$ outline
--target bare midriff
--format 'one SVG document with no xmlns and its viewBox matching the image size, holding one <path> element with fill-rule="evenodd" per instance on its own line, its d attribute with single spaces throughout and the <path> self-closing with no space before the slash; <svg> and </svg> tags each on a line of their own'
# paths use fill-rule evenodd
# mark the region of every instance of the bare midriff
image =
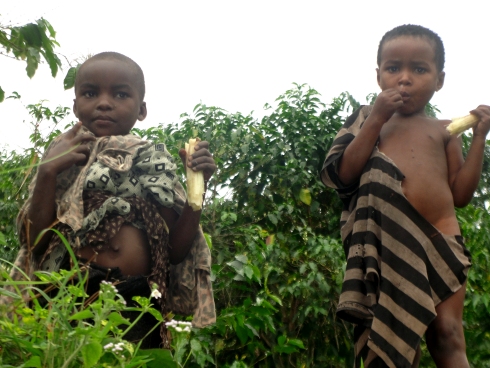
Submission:
<svg viewBox="0 0 490 368">
<path fill-rule="evenodd" d="M 128 224 L 124 224 L 119 231 L 108 243 L 98 247 L 86 246 L 79 251 L 79 256 L 99 265 L 110 268 L 120 267 L 122 274 L 130 276 L 133 275 L 148 275 L 151 270 L 151 257 L 148 239 L 147 240 L 146 232 Z"/>
<path fill-rule="evenodd" d="M 446 145 L 449 138 L 447 133 L 440 122 L 427 118 L 413 119 L 409 122 L 393 118 L 390 122 L 384 125 L 380 135 L 379 150 L 390 158 L 402 172 L 405 176 L 402 182 L 403 193 L 416 210 L 441 232 L 450 235 L 460 235 L 460 230 L 455 213 L 453 197 L 448 181 L 448 166 L 446 154 Z"/>
</svg>

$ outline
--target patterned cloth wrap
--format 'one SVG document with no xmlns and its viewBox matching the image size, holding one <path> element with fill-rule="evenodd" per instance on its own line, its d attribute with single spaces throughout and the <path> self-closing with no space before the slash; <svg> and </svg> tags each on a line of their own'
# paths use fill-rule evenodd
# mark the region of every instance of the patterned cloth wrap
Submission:
<svg viewBox="0 0 490 368">
<path fill-rule="evenodd" d="M 74 166 L 58 175 L 56 191 L 57 217 L 57 226 L 69 228 L 71 232 L 65 232 L 72 248 L 76 250 L 87 244 L 87 235 L 94 232 L 109 214 L 115 214 L 124 217 L 135 210 L 130 207 L 142 202 L 133 200 L 143 198 L 146 202 L 173 208 L 180 216 L 186 201 L 185 192 L 175 173 L 176 165 L 173 158 L 162 143 L 155 144 L 145 141 L 133 135 L 99 137 L 96 141 L 87 143 L 91 153 L 85 166 Z M 165 289 L 166 300 L 165 311 L 185 315 L 193 315 L 193 325 L 198 328 L 214 323 L 216 319 L 214 299 L 210 279 L 211 257 L 210 252 L 200 228 L 185 260 L 176 265 L 169 265 L 168 274 L 168 284 Z M 15 280 L 23 280 L 22 269 L 31 279 L 35 270 L 57 271 L 66 251 L 63 245 L 55 241 L 51 241 L 47 251 L 40 260 L 28 252 L 26 234 L 26 221 L 33 191 L 37 178 L 36 174 L 29 187 L 29 198 L 19 212 L 17 223 L 21 246 L 10 276 Z M 101 206 L 84 214 L 84 200 L 91 191 L 95 194 L 101 190 L 107 196 L 102 201 L 97 194 Z M 162 258 L 168 252 L 156 252 L 152 251 L 152 272 L 148 281 L 152 284 L 152 276 L 161 272 L 155 269 L 156 265 L 168 264 L 167 260 L 153 258 L 159 253 Z M 142 230 L 149 222 L 137 216 L 132 216 L 130 224 Z M 55 138 L 44 154 L 43 159 L 62 137 Z M 85 133 L 89 131 L 82 127 L 77 134 Z M 161 246 L 169 245 L 160 238 Z M 163 221 L 166 234 L 169 231 Z M 3 304 L 7 302 L 6 298 L 2 298 Z"/>
<path fill-rule="evenodd" d="M 442 234 L 413 207 L 403 193 L 402 184 L 404 176 L 392 160 L 375 147 L 358 181 L 346 187 L 340 180 L 338 174 L 338 166 L 344 151 L 360 130 L 373 106 L 362 106 L 349 117 L 335 138 L 326 158 L 321 175 L 324 184 L 336 190 L 343 203 L 341 219 L 341 233 L 347 265 L 336 316 L 357 325 L 354 331 L 356 362 L 354 367 L 361 367 L 361 357 L 365 367 L 386 367 L 407 368 L 412 366 L 417 348 L 428 326 L 436 316 L 436 306 L 456 292 L 465 283 L 471 262 L 469 251 L 465 247 L 461 236 Z"/>
</svg>

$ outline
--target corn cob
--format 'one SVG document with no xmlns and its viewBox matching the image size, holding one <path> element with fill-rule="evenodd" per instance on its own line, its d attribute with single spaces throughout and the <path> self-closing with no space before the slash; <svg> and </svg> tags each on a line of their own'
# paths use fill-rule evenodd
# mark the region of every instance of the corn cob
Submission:
<svg viewBox="0 0 490 368">
<path fill-rule="evenodd" d="M 446 128 L 448 131 L 450 135 L 458 135 L 465 131 L 466 130 L 474 126 L 478 123 L 479 119 L 480 118 L 475 115 L 471 114 L 468 115 L 463 117 L 452 119 L 452 121 Z"/>
<path fill-rule="evenodd" d="M 202 207 L 203 198 L 204 190 L 204 179 L 202 171 L 196 172 L 190 168 L 186 166 L 187 182 L 187 187 L 188 203 L 194 211 L 199 211 Z M 187 153 L 187 158 L 195 152 L 195 145 L 201 140 L 198 138 L 194 139 L 189 139 L 189 143 L 185 143 L 185 149 Z"/>
</svg>

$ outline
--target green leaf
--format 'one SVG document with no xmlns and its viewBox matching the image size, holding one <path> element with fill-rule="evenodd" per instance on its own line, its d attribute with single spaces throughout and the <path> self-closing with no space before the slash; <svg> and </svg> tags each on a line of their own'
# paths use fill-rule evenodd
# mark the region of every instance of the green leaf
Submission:
<svg viewBox="0 0 490 368">
<path fill-rule="evenodd" d="M 236 255 L 235 258 L 237 260 L 244 264 L 248 263 L 248 257 L 245 255 Z"/>
<path fill-rule="evenodd" d="M 147 311 L 149 313 L 158 321 L 163 323 L 164 319 L 161 313 L 162 312 L 160 312 L 154 308 L 148 308 Z"/>
<path fill-rule="evenodd" d="M 261 337 L 260 336 L 256 329 L 251 325 L 249 323 L 245 323 L 244 326 L 248 327 L 253 334 L 257 337 Z"/>
<path fill-rule="evenodd" d="M 30 359 L 23 364 L 23 367 L 30 368 L 41 368 L 41 358 L 38 356 L 32 356 Z"/>
<path fill-rule="evenodd" d="M 260 284 L 261 275 L 261 272 L 259 268 L 255 265 L 250 266 L 252 267 L 255 278 L 259 281 Z"/>
<path fill-rule="evenodd" d="M 85 293 L 85 291 L 79 287 L 78 287 L 74 285 L 69 285 L 68 287 L 68 291 L 73 295 L 76 297 L 82 297 L 87 296 Z"/>
<path fill-rule="evenodd" d="M 27 60 L 27 65 L 26 69 L 28 77 L 31 78 L 33 77 L 37 69 L 39 62 L 39 51 L 31 47 L 29 49 L 28 47 Z"/>
<path fill-rule="evenodd" d="M 200 342 L 196 339 L 192 339 L 190 343 L 192 351 L 196 353 L 202 351 L 202 347 Z"/>
<path fill-rule="evenodd" d="M 116 312 L 111 312 L 108 318 L 109 322 L 110 320 L 116 326 L 123 325 L 121 324 L 129 325 L 131 324 L 127 319 L 123 318 L 120 314 Z"/>
<path fill-rule="evenodd" d="M 245 265 L 244 268 L 244 272 L 248 279 L 252 279 L 254 275 L 253 269 L 248 265 Z"/>
<path fill-rule="evenodd" d="M 309 206 L 311 203 L 311 194 L 309 190 L 310 189 L 301 189 L 299 195 L 299 199 L 305 204 Z"/>
<path fill-rule="evenodd" d="M 90 341 L 88 344 L 84 345 L 81 349 L 82 358 L 83 358 L 84 367 L 87 368 L 93 367 L 99 360 L 103 352 L 103 350 L 100 342 L 98 341 Z"/>
<path fill-rule="evenodd" d="M 235 269 L 238 273 L 239 270 L 242 275 L 243 273 L 243 268 L 244 264 L 242 262 L 238 261 L 233 261 L 226 264 L 228 265 Z"/>
<path fill-rule="evenodd" d="M 268 217 L 271 222 L 275 225 L 279 224 L 278 223 L 278 220 L 276 216 L 272 214 L 268 214 Z"/>
<path fill-rule="evenodd" d="M 283 335 L 282 335 L 278 337 L 278 341 L 277 339 L 279 345 L 284 345 L 286 343 L 287 337 Z"/>
<path fill-rule="evenodd" d="M 21 97 L 21 96 L 18 92 L 14 91 L 11 93 L 13 94 L 6 98 L 9 99 L 20 99 Z"/>
<path fill-rule="evenodd" d="M 52 77 L 56 77 L 59 65 L 60 66 L 61 66 L 61 62 L 57 56 L 57 55 L 51 52 L 46 52 L 43 54 L 46 60 L 47 60 L 51 71 Z"/>
<path fill-rule="evenodd" d="M 150 300 L 148 298 L 139 296 L 134 296 L 132 299 L 138 303 L 141 307 L 146 307 L 150 305 Z"/>
<path fill-rule="evenodd" d="M 77 67 L 70 67 L 65 77 L 63 82 L 64 84 L 64 89 L 66 90 L 71 88 L 74 87 L 76 78 L 76 74 L 78 69 L 78 65 Z"/>
<path fill-rule="evenodd" d="M 3 102 L 5 98 L 5 94 L 4 90 L 0 87 L 0 102 Z"/>
<path fill-rule="evenodd" d="M 76 313 L 69 318 L 69 320 L 80 320 L 85 319 L 94 318 L 94 315 L 90 310 L 86 309 Z"/>
<path fill-rule="evenodd" d="M 214 249 L 213 248 L 212 239 L 211 235 L 207 233 L 203 233 L 204 235 L 205 240 L 210 250 Z"/>
<path fill-rule="evenodd" d="M 174 360 L 170 351 L 166 349 L 141 349 L 137 352 L 136 356 L 147 357 L 153 360 L 145 364 L 147 368 L 163 368 L 161 367 L 170 368 L 178 368 L 177 364 Z"/>
<path fill-rule="evenodd" d="M 41 33 L 37 24 L 30 23 L 20 28 L 20 32 L 24 38 L 28 46 L 39 48 L 41 47 L 42 43 Z"/>
<path fill-rule="evenodd" d="M 242 344 L 245 344 L 249 338 L 248 332 L 248 328 L 245 328 L 237 324 L 235 328 L 236 333 Z"/>
<path fill-rule="evenodd" d="M 302 341 L 298 339 L 289 339 L 288 342 L 289 345 L 292 345 L 298 347 L 302 349 L 305 349 L 304 345 Z"/>
<path fill-rule="evenodd" d="M 272 294 L 269 294 L 268 296 L 277 303 L 282 306 L 282 302 L 281 299 L 276 296 Z"/>
</svg>

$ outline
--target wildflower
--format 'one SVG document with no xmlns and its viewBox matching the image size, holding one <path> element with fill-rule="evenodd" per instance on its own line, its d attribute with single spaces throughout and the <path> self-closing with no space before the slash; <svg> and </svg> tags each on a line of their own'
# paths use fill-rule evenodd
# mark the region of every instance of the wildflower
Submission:
<svg viewBox="0 0 490 368">
<path fill-rule="evenodd" d="M 151 298 L 153 298 L 158 299 L 162 297 L 162 295 L 158 289 L 154 289 L 151 294 Z"/>
<path fill-rule="evenodd" d="M 121 351 L 125 350 L 124 349 L 124 343 L 122 342 L 114 344 L 113 342 L 107 344 L 103 347 L 105 351 L 106 350 L 109 350 L 114 353 L 117 354 Z"/>
</svg>

